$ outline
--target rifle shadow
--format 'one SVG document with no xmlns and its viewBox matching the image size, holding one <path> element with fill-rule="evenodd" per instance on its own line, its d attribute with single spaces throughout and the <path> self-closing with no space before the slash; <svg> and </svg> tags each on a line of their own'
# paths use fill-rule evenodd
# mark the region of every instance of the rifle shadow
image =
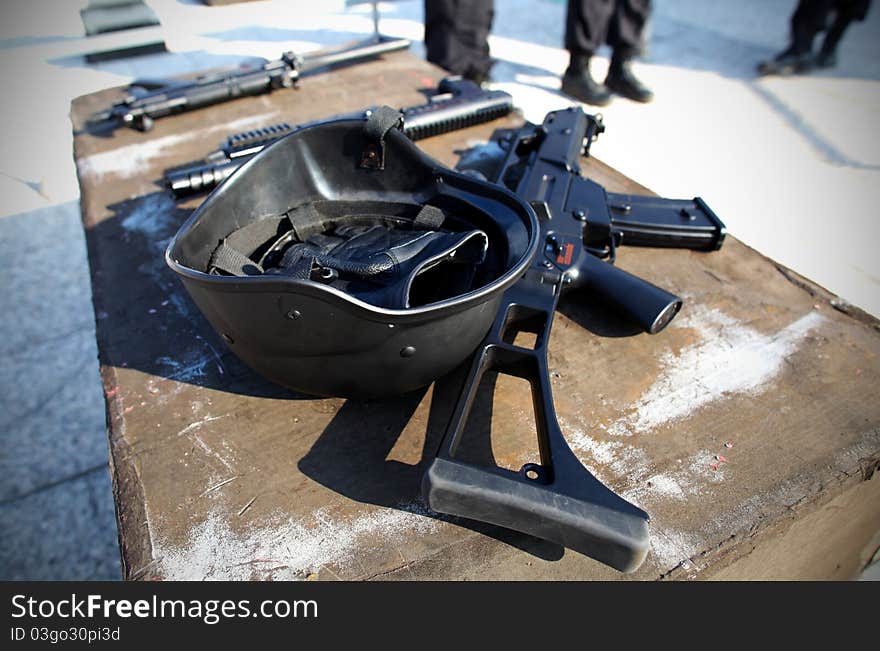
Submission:
<svg viewBox="0 0 880 651">
<path fill-rule="evenodd" d="M 422 479 L 439 449 L 472 361 L 468 359 L 453 372 L 435 382 L 430 389 L 426 387 L 405 395 L 379 400 L 347 400 L 298 463 L 300 472 L 322 485 L 355 501 L 392 508 L 451 523 L 492 538 L 543 560 L 554 561 L 561 559 L 565 551 L 562 546 L 530 535 L 478 521 L 437 513 L 428 508 L 421 496 Z M 499 467 L 492 443 L 494 411 L 498 374 L 489 371 L 480 384 L 456 454 L 457 459 L 476 466 Z M 598 336 L 624 337 L 642 333 L 640 326 L 609 313 L 594 300 L 583 300 L 586 296 L 575 296 L 561 306 L 559 311 Z M 424 419 L 424 402 L 430 401 L 419 458 L 415 463 L 407 463 L 392 457 L 413 456 L 413 432 L 404 433 L 412 423 L 420 430 Z M 532 429 L 534 447 L 525 446 L 537 456 L 537 432 Z M 394 451 L 403 436 L 406 440 L 401 453 Z M 539 462 L 539 457 L 528 461 Z"/>
<path fill-rule="evenodd" d="M 470 365 L 470 359 L 455 371 L 435 382 L 430 389 L 426 387 L 405 395 L 376 401 L 347 400 L 298 464 L 298 469 L 305 475 L 324 486 L 353 500 L 396 509 L 451 523 L 489 537 L 544 560 L 555 561 L 563 557 L 564 549 L 560 545 L 519 532 L 478 521 L 437 513 L 426 506 L 421 496 L 422 478 L 436 455 Z M 490 440 L 495 383 L 493 379 L 481 383 L 457 457 L 475 465 L 497 466 Z M 411 464 L 389 458 L 404 431 L 413 419 L 421 420 L 420 407 L 426 399 L 431 399 L 419 461 Z M 370 422 L 369 430 L 364 429 L 364 422 Z"/>
</svg>

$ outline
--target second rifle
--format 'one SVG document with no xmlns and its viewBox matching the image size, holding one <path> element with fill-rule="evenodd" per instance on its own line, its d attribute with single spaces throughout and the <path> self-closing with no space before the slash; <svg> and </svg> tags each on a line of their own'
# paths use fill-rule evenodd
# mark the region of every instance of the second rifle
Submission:
<svg viewBox="0 0 880 651">
<path fill-rule="evenodd" d="M 436 94 L 427 103 L 402 109 L 405 134 L 413 141 L 491 121 L 507 114 L 513 109 L 513 99 L 507 92 L 484 90 L 473 82 L 459 77 L 446 77 L 439 82 Z M 286 122 L 269 126 L 229 136 L 220 149 L 208 155 L 204 160 L 186 164 L 166 171 L 165 180 L 172 192 L 179 197 L 210 191 L 264 148 L 305 125 L 291 125 Z"/>
<path fill-rule="evenodd" d="M 129 88 L 129 94 L 124 100 L 92 116 L 89 124 L 99 128 L 123 126 L 142 132 L 152 129 L 154 120 L 160 118 L 247 96 L 267 93 L 284 88 L 296 88 L 301 76 L 334 65 L 358 62 L 384 54 L 409 48 L 410 43 L 408 39 L 386 37 L 377 34 L 365 41 L 300 56 L 291 51 L 283 53 L 279 59 L 268 61 L 263 59 L 234 68 L 202 75 L 194 79 L 144 79 L 133 82 Z"/>
</svg>

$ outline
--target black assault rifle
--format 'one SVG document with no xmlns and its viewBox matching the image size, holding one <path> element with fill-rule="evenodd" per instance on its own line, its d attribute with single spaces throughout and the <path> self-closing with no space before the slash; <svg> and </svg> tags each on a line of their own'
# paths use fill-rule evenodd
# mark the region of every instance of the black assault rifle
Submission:
<svg viewBox="0 0 880 651">
<path fill-rule="evenodd" d="M 488 145 L 461 159 L 458 168 L 509 188 L 534 207 L 540 222 L 542 245 L 525 275 L 505 293 L 491 330 L 478 349 L 440 448 L 423 480 L 423 492 L 429 506 L 435 511 L 492 523 L 553 541 L 597 559 L 621 571 L 632 571 L 640 565 L 648 551 L 647 514 L 606 487 L 581 464 L 566 442 L 555 416 L 547 360 L 547 349 L 554 312 L 561 295 L 576 288 L 589 288 L 633 318 L 647 333 L 663 330 L 683 305 L 678 297 L 610 264 L 620 244 L 714 250 L 722 245 L 726 228 L 701 198 L 683 201 L 609 193 L 602 186 L 581 175 L 579 162 L 603 127 L 601 120 L 574 107 L 549 113 L 543 123 L 500 133 Z M 541 463 L 528 463 L 517 472 L 474 465 L 455 457 L 482 377 L 491 371 L 523 378 L 531 383 Z M 524 331 L 538 335 L 534 350 L 514 345 L 514 334 Z"/>
<path fill-rule="evenodd" d="M 512 98 L 507 92 L 483 90 L 473 82 L 456 76 L 442 79 L 438 84 L 437 93 L 427 103 L 402 109 L 405 134 L 413 140 L 421 139 L 493 120 L 509 113 L 513 108 Z M 304 125 L 291 126 L 285 122 L 229 136 L 219 150 L 211 153 L 203 160 L 166 170 L 165 181 L 175 195 L 179 197 L 209 191 L 218 185 L 242 165 L 267 146 Z"/>
<path fill-rule="evenodd" d="M 299 56 L 293 52 L 285 52 L 279 60 L 268 61 L 261 59 L 256 63 L 200 76 L 191 80 L 137 80 L 129 88 L 129 95 L 121 102 L 92 116 L 89 122 L 93 125 L 125 126 L 141 131 L 150 131 L 156 118 L 192 110 L 244 96 L 264 94 L 278 89 L 296 87 L 301 76 L 331 65 L 356 62 L 383 54 L 409 48 L 410 40 L 377 35 L 358 43 Z"/>
</svg>

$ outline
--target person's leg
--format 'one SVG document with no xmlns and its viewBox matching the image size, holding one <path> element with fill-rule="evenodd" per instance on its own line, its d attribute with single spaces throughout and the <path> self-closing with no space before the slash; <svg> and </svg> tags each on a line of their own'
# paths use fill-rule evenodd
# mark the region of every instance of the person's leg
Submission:
<svg viewBox="0 0 880 651">
<path fill-rule="evenodd" d="M 832 6 L 833 0 L 800 0 L 798 5 L 790 20 L 791 32 L 791 40 L 787 48 L 778 54 L 771 60 L 762 62 L 758 66 L 758 74 L 789 74 L 809 70 L 815 61 L 812 52 L 813 42 L 817 34 L 826 28 L 828 19 Z"/>
<path fill-rule="evenodd" d="M 613 51 L 611 63 L 605 85 L 614 92 L 638 102 L 650 102 L 653 98 L 653 92 L 644 85 L 634 74 L 630 65 L 631 60 L 642 53 L 644 47 L 643 36 L 651 10 L 651 0 L 617 0 L 617 6 L 609 27 L 607 40 Z"/>
<path fill-rule="evenodd" d="M 851 23 L 855 21 L 861 21 L 865 19 L 870 5 L 870 0 L 835 0 L 834 5 L 836 14 L 834 22 L 828 30 L 823 41 L 820 51 L 816 58 L 816 65 L 823 68 L 832 67 L 837 64 L 837 47 L 845 32 Z"/>
<path fill-rule="evenodd" d="M 425 27 L 424 36 L 427 60 L 455 74 L 459 74 L 480 83 L 487 80 L 492 63 L 489 53 L 488 39 L 494 15 L 493 0 L 425 0 Z"/>
<path fill-rule="evenodd" d="M 808 54 L 812 52 L 815 36 L 827 27 L 828 20 L 833 4 L 833 0 L 801 0 L 791 19 L 791 43 L 788 49 L 790 53 L 797 55 Z"/>
<path fill-rule="evenodd" d="M 457 54 L 456 47 L 457 41 L 455 31 L 455 0 L 424 0 L 424 39 L 427 60 L 449 70 L 454 66 Z"/>
<path fill-rule="evenodd" d="M 609 25 L 615 9 L 615 0 L 569 0 L 567 7 L 565 38 L 565 47 L 570 54 L 592 56 L 606 40 Z"/>
<path fill-rule="evenodd" d="M 489 75 L 493 62 L 490 56 L 488 40 L 494 17 L 494 0 L 464 0 L 458 2 L 457 16 L 459 39 L 462 47 L 468 53 L 469 69 L 462 75 L 479 83 L 489 80 Z"/>
<path fill-rule="evenodd" d="M 603 106 L 611 100 L 611 94 L 600 84 L 594 80 L 590 71 L 590 59 L 606 39 L 608 26 L 614 11 L 614 0 L 568 0 L 565 35 L 565 46 L 569 53 L 570 61 L 562 81 L 562 92 L 588 104 Z"/>
<path fill-rule="evenodd" d="M 834 22 L 827 32 L 823 41 L 820 52 L 816 57 L 815 62 L 818 67 L 825 68 L 834 67 L 837 63 L 837 47 L 846 30 L 853 20 L 844 13 L 838 12 Z"/>
</svg>

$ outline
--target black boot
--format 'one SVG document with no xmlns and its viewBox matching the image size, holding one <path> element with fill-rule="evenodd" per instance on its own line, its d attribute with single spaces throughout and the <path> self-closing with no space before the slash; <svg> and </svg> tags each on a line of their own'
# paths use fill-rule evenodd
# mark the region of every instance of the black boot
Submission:
<svg viewBox="0 0 880 651">
<path fill-rule="evenodd" d="M 655 94 L 635 76 L 628 60 L 613 58 L 604 85 L 613 92 L 636 102 L 645 103 L 651 102 Z"/>
<path fill-rule="evenodd" d="M 759 63 L 757 68 L 759 75 L 790 75 L 809 71 L 815 65 L 816 60 L 811 51 L 803 51 L 791 46 L 770 60 Z"/>
<path fill-rule="evenodd" d="M 828 68 L 835 67 L 838 62 L 836 51 L 828 51 L 823 50 L 815 57 L 815 65 L 819 68 Z"/>
<path fill-rule="evenodd" d="M 569 66 L 562 79 L 562 92 L 584 103 L 596 106 L 606 106 L 611 100 L 611 94 L 605 86 L 595 81 L 591 75 L 589 65 L 590 57 L 585 55 L 572 55 Z"/>
</svg>

